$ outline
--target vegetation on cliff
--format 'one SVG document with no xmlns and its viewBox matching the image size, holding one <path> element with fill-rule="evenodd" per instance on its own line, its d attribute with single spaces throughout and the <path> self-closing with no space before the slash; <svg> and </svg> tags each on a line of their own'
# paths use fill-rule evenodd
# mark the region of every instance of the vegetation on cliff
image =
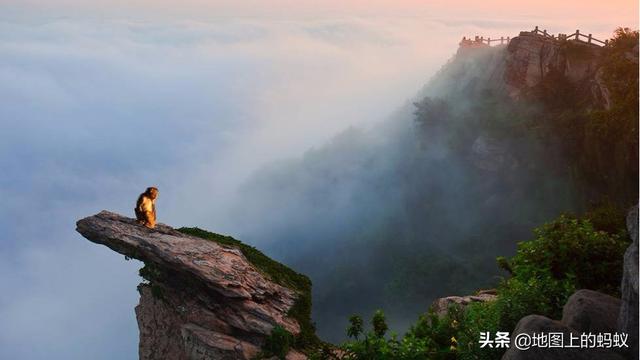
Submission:
<svg viewBox="0 0 640 360">
<path fill-rule="evenodd" d="M 607 47 L 548 40 L 544 55 L 538 51 L 541 39 L 531 36 L 506 47 L 490 47 L 458 54 L 423 89 L 413 105 L 408 103 L 387 121 L 367 129 L 349 129 L 325 145 L 308 151 L 304 156 L 268 166 L 255 175 L 242 190 L 236 215 L 255 219 L 242 235 L 259 242 L 279 259 L 314 279 L 314 310 L 320 335 L 336 343 L 345 339 L 343 333 L 336 331 L 353 312 L 369 314 L 382 307 L 392 328 L 399 328 L 415 319 L 433 299 L 453 294 L 469 294 L 479 288 L 496 287 L 497 277 L 507 275 L 494 264 L 495 257 L 515 254 L 517 241 L 527 239 L 531 230 L 567 211 L 580 215 L 594 204 L 609 201 L 623 209 L 632 204 L 637 185 L 637 88 L 633 84 L 637 76 L 637 54 L 633 54 L 636 32 L 620 29 Z"/>
<path fill-rule="evenodd" d="M 583 288 L 596 290 L 618 296 L 624 250 L 629 244 L 628 237 L 620 220 L 624 216 L 608 208 L 591 212 L 587 217 L 580 218 L 564 215 L 536 229 L 534 239 L 519 243 L 517 254 L 510 259 L 499 259 L 498 263 L 510 272 L 511 276 L 501 281 L 497 289 L 497 300 L 483 303 L 474 303 L 463 309 L 453 305 L 443 317 L 431 311 L 421 316 L 401 340 L 395 333 L 385 338 L 386 326 L 380 324 L 381 312 L 376 313 L 372 321 L 372 330 L 364 334 L 361 317 L 353 316 L 350 320 L 351 326 L 346 330 L 352 340 L 342 345 L 348 359 L 368 360 L 379 359 L 498 359 L 506 349 L 502 348 L 480 348 L 478 342 L 481 331 L 494 334 L 498 331 L 510 332 L 521 318 L 530 314 L 537 314 L 560 319 L 563 305 L 574 291 Z"/>
<path fill-rule="evenodd" d="M 311 307 L 312 303 L 311 292 L 312 283 L 309 278 L 270 258 L 257 249 L 231 237 L 210 232 L 194 227 L 181 227 L 178 231 L 207 240 L 214 241 L 221 245 L 238 248 L 247 259 L 251 263 L 266 276 L 278 284 L 294 290 L 298 293 L 298 298 L 288 314 L 298 322 L 301 330 L 299 334 L 289 341 L 289 337 L 283 334 L 284 329 L 276 327 L 267 345 L 266 352 L 282 352 L 290 345 L 297 349 L 304 350 L 314 348 L 320 343 L 315 333 L 315 327 L 311 319 Z"/>
<path fill-rule="evenodd" d="M 596 62 L 598 69 L 597 79 L 607 88 L 606 104 L 596 104 L 586 83 L 572 81 L 559 69 L 553 69 L 519 104 L 490 89 L 451 96 L 446 99 L 425 98 L 416 103 L 416 122 L 424 132 L 443 134 L 448 147 L 464 155 L 466 145 L 480 132 L 494 139 L 520 142 L 509 146 L 515 159 L 540 158 L 553 165 L 540 170 L 546 171 L 569 172 L 572 185 L 580 196 L 581 208 L 589 208 L 580 217 L 565 215 L 534 229 L 534 239 L 518 243 L 517 253 L 512 258 L 498 257 L 498 265 L 510 275 L 497 285 L 497 300 L 484 303 L 474 303 L 463 309 L 453 305 L 443 317 L 431 311 L 423 315 L 400 340 L 395 333 L 388 336 L 376 330 L 364 331 L 361 317 L 352 315 L 347 333 L 351 340 L 342 345 L 348 359 L 500 359 L 506 348 L 478 348 L 480 332 L 512 331 L 519 320 L 530 313 L 560 319 L 563 305 L 576 289 L 592 289 L 618 297 L 624 252 L 630 242 L 624 226 L 623 209 L 637 201 L 638 161 L 638 77 L 637 56 L 638 32 L 619 28 Z M 570 59 L 588 56 L 570 43 L 560 49 Z M 451 129 L 450 121 L 459 131 L 439 131 L 444 127 Z"/>
<path fill-rule="evenodd" d="M 535 128 L 556 153 L 554 158 L 558 158 L 557 154 L 564 156 L 562 165 L 571 169 L 576 184 L 586 201 L 600 201 L 606 198 L 616 202 L 622 206 L 631 206 L 638 196 L 638 51 L 638 31 L 633 31 L 627 28 L 618 28 L 596 63 L 598 70 L 595 78 L 606 90 L 605 103 L 594 107 L 587 84 L 571 82 L 561 71 L 555 69 L 533 90 L 532 99 L 541 105 L 540 115 L 535 120 Z M 577 55 L 571 52 L 567 55 L 570 61 Z"/>
</svg>

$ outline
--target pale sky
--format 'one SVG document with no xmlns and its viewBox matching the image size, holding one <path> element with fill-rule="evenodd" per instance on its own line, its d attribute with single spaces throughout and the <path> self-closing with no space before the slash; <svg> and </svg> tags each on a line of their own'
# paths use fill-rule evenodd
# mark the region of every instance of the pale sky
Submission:
<svg viewBox="0 0 640 360">
<path fill-rule="evenodd" d="M 295 17 L 306 16 L 317 17 L 341 14 L 346 15 L 373 16 L 427 16 L 437 18 L 461 18 L 481 20 L 537 18 L 544 19 L 564 20 L 569 24 L 589 19 L 628 24 L 637 23 L 638 2 L 629 0 L 591 1 L 562 1 L 550 0 L 526 1 L 487 0 L 483 1 L 439 0 L 422 1 L 410 0 L 359 0 L 355 1 L 331 0 L 322 1 L 280 0 L 247 0 L 243 1 L 197 0 L 53 0 L 24 0 L 18 1 L 4 0 L 0 3 L 21 8 L 28 7 L 46 12 L 61 12 L 74 11 L 103 15 L 111 13 L 128 14 L 135 12 L 175 15 L 222 16 L 290 16 Z"/>
</svg>

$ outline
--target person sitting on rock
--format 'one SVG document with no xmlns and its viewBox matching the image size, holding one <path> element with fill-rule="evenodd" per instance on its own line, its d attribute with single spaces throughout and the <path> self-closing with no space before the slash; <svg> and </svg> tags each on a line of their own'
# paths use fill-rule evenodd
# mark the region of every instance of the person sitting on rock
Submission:
<svg viewBox="0 0 640 360">
<path fill-rule="evenodd" d="M 157 198 L 159 193 L 157 187 L 148 187 L 145 192 L 139 195 L 136 203 L 135 212 L 137 222 L 151 229 L 155 227 L 156 221 L 156 216 L 155 201 Z"/>
</svg>

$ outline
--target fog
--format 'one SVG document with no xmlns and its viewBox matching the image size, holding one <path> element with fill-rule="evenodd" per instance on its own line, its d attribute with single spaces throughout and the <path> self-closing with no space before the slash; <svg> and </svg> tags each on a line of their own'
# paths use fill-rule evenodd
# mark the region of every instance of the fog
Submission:
<svg viewBox="0 0 640 360">
<path fill-rule="evenodd" d="M 504 274 L 496 266 L 495 257 L 513 255 L 517 242 L 529 239 L 534 228 L 562 213 L 580 210 L 581 203 L 572 190 L 569 174 L 557 165 L 560 156 L 537 138 L 526 124 L 539 109 L 533 104 L 515 103 L 506 96 L 502 76 L 506 46 L 465 54 L 446 65 L 414 98 L 415 103 L 408 103 L 382 122 L 362 128 L 349 128 L 324 145 L 306 152 L 301 158 L 274 163 L 264 167 L 245 183 L 229 215 L 231 221 L 242 221 L 236 233 L 311 277 L 314 282 L 314 313 L 320 335 L 336 343 L 343 340 L 348 317 L 354 313 L 369 317 L 377 309 L 384 309 L 394 331 L 402 333 L 438 297 L 470 294 L 479 289 L 495 286 Z"/>
<path fill-rule="evenodd" d="M 393 189 L 402 183 L 388 172 L 401 166 L 412 143 L 403 141 L 413 133 L 410 100 L 453 53 L 462 34 L 512 35 L 531 24 L 517 20 L 479 23 L 467 20 L 408 17 L 261 18 L 229 17 L 208 18 L 136 16 L 125 12 L 107 17 L 94 10 L 90 16 L 11 8 L 0 17 L 0 273 L 0 359 L 137 359 L 137 329 L 133 309 L 137 302 L 138 263 L 90 243 L 75 233 L 75 221 L 104 209 L 131 215 L 136 195 L 151 184 L 160 187 L 159 221 L 175 226 L 198 226 L 217 232 L 235 235 L 303 271 L 301 262 L 316 243 L 334 245 L 366 216 L 402 218 L 404 203 L 375 199 L 378 188 Z M 336 203 L 315 209 L 320 213 L 308 215 L 316 200 L 298 198 L 314 182 L 296 169 L 304 152 L 305 163 L 322 163 L 338 172 L 359 172 L 333 163 L 337 159 L 376 157 L 376 163 L 352 182 L 340 181 L 328 198 Z M 286 191 L 293 197 L 281 209 L 258 182 L 278 165 L 295 171 L 301 191 Z M 328 311 L 334 303 L 318 300 L 316 307 Z M 380 182 L 362 187 L 373 171 Z M 277 207 L 277 218 L 270 218 L 264 209 Z M 366 268 L 368 258 L 355 256 L 353 260 Z M 330 283 L 315 272 L 321 289 Z M 304 240 L 308 246 L 294 246 L 294 237 Z M 322 239 L 311 235 L 323 227 Z M 339 175 L 339 179 L 353 179 L 355 174 Z M 386 191 L 383 200 L 395 195 Z M 298 204 L 304 211 L 291 211 Z M 387 153 L 378 159 L 380 148 Z"/>
</svg>

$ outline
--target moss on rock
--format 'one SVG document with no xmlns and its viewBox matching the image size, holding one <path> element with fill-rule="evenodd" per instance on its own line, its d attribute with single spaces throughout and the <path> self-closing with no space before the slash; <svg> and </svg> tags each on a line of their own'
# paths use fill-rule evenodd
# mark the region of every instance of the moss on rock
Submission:
<svg viewBox="0 0 640 360">
<path fill-rule="evenodd" d="M 246 258 L 250 262 L 264 275 L 276 283 L 291 289 L 298 293 L 298 297 L 294 305 L 289 310 L 288 315 L 297 321 L 301 330 L 299 334 L 294 337 L 293 347 L 299 350 L 311 350 L 320 344 L 320 341 L 316 335 L 315 331 L 315 327 L 311 319 L 311 308 L 312 304 L 311 289 L 312 284 L 309 278 L 270 258 L 254 247 L 243 243 L 235 238 L 210 232 L 196 227 L 183 227 L 176 230 L 183 233 L 201 238 L 207 240 L 214 241 L 223 246 L 233 247 L 239 249 Z"/>
</svg>

